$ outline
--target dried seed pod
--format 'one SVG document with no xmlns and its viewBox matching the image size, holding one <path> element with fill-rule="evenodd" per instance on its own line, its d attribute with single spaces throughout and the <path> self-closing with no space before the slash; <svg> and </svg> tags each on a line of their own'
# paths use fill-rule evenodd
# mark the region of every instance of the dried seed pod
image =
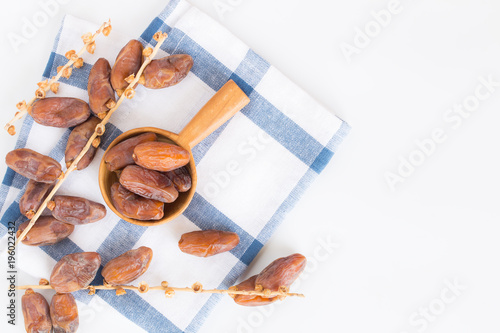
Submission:
<svg viewBox="0 0 500 333">
<path fill-rule="evenodd" d="M 165 173 L 165 174 L 173 183 L 178 192 L 186 192 L 191 188 L 192 184 L 192 180 L 190 175 L 189 172 L 186 167 L 182 167 L 171 171 Z"/>
<path fill-rule="evenodd" d="M 121 185 L 130 191 L 143 197 L 160 201 L 167 203 L 170 203 L 176 200 L 178 196 L 178 192 L 173 185 L 169 178 L 165 174 L 135 165 L 129 165 L 120 173 L 119 181 Z"/>
<path fill-rule="evenodd" d="M 34 292 L 30 287 L 22 297 L 21 301 L 24 320 L 26 332 L 31 333 L 50 333 L 52 330 L 52 326 L 49 307 L 48 303 L 40 293 Z"/>
<path fill-rule="evenodd" d="M 159 89 L 172 86 L 183 80 L 191 69 L 193 65 L 193 61 L 192 57 L 186 54 L 175 54 L 160 59 L 154 60 L 144 69 L 144 79 L 145 77 L 144 87 L 152 89 Z"/>
<path fill-rule="evenodd" d="M 106 216 L 106 209 L 102 204 L 88 200 L 88 199 L 72 196 L 55 195 L 53 199 L 55 205 L 52 211 L 52 215 L 57 219 L 63 222 L 75 225 L 79 225 L 97 222 Z"/>
<path fill-rule="evenodd" d="M 266 298 L 261 296 L 255 295 L 233 295 L 229 294 L 234 300 L 238 304 L 244 306 L 260 306 L 270 304 L 278 300 L 278 297 Z M 255 290 L 255 283 L 257 276 L 256 274 L 248 279 L 233 287 L 229 288 L 229 290 L 240 291 L 251 291 Z"/>
<path fill-rule="evenodd" d="M 30 149 L 25 148 L 17 149 L 10 152 L 6 155 L 6 165 L 23 176 L 38 182 L 49 183 L 54 183 L 58 177 L 62 174 L 61 166 L 57 161 L 48 156 L 36 152 Z"/>
<path fill-rule="evenodd" d="M 257 289 L 268 289 L 272 291 L 278 291 L 281 286 L 289 288 L 291 284 L 295 281 L 305 268 L 307 260 L 302 254 L 293 254 L 289 256 L 277 259 L 270 264 L 257 276 L 255 284 Z"/>
<path fill-rule="evenodd" d="M 153 253 L 150 248 L 142 246 L 142 247 L 128 251 L 117 257 L 109 261 L 104 267 L 101 274 L 106 282 L 112 285 L 122 285 L 130 283 L 145 273 L 149 266 L 152 259 Z"/>
<path fill-rule="evenodd" d="M 31 219 L 47 196 L 53 188 L 52 184 L 37 182 L 33 180 L 29 180 L 27 184 L 25 192 L 20 199 L 19 203 L 20 213 Z M 42 215 L 52 215 L 49 209 L 45 209 Z"/>
<path fill-rule="evenodd" d="M 109 62 L 104 58 L 99 58 L 93 66 L 89 74 L 87 89 L 89 97 L 89 104 L 92 111 L 95 115 L 106 113 L 109 109 L 106 104 L 110 101 L 116 102 L 115 97 L 115 93 L 110 83 L 111 68 Z"/>
<path fill-rule="evenodd" d="M 164 203 L 156 200 L 144 198 L 129 191 L 117 182 L 112 185 L 111 190 L 111 197 L 114 207 L 123 215 L 130 218 L 140 220 L 158 220 L 162 218 L 164 214 Z"/>
<path fill-rule="evenodd" d="M 201 231 L 196 231 L 183 234 L 178 243 L 180 250 L 185 253 L 201 257 L 207 257 L 232 250 L 234 248 L 239 244 L 239 237 L 237 233 L 215 230 L 205 230 Z"/>
<path fill-rule="evenodd" d="M 143 49 L 143 45 L 139 41 L 135 40 L 131 40 L 122 48 L 117 57 L 111 71 L 111 78 L 110 80 L 113 88 L 117 91 L 122 91 L 129 85 L 125 80 L 125 78 L 132 74 L 137 74 L 142 64 L 143 58 L 142 53 Z"/>
<path fill-rule="evenodd" d="M 71 132 L 68 138 L 65 153 L 65 162 L 67 167 L 69 167 L 80 153 L 83 149 L 89 139 L 93 134 L 97 125 L 100 123 L 100 119 L 92 116 L 88 120 L 81 124 L 75 127 Z M 86 168 L 92 161 L 98 148 L 91 146 L 89 149 L 78 163 L 77 168 L 78 170 L 82 170 Z"/>
<path fill-rule="evenodd" d="M 122 168 L 128 165 L 134 164 L 133 153 L 134 149 L 138 144 L 151 141 L 155 141 L 157 137 L 155 133 L 146 133 L 130 138 L 119 143 L 106 152 L 104 159 L 107 167 L 109 171 L 114 171 Z"/>
<path fill-rule="evenodd" d="M 28 112 L 36 122 L 42 125 L 63 128 L 73 127 L 84 122 L 90 115 L 90 109 L 88 104 L 84 101 L 79 99 L 66 97 L 51 97 L 42 99 L 36 101 L 28 108 Z"/>
<path fill-rule="evenodd" d="M 56 293 L 52 298 L 50 306 L 50 313 L 54 330 L 54 333 L 73 333 L 77 331 L 79 324 L 78 310 L 76 302 L 72 294 L 70 293 Z"/>
<path fill-rule="evenodd" d="M 101 263 L 101 258 L 99 254 L 95 252 L 83 252 L 79 253 L 75 253 L 64 256 L 53 268 L 50 279 L 50 283 L 54 290 L 59 293 L 70 293 L 87 287 L 95 277 L 98 269 Z"/>
<path fill-rule="evenodd" d="M 164 142 L 147 142 L 139 144 L 135 147 L 133 156 L 135 163 L 148 169 L 165 172 L 177 169 L 189 163 L 190 155 L 187 150 L 177 145 Z"/>
<path fill-rule="evenodd" d="M 36 222 L 22 241 L 23 244 L 33 246 L 42 246 L 54 244 L 68 237 L 74 231 L 74 226 L 60 221 L 51 216 L 41 216 Z M 26 221 L 19 226 L 16 236 L 19 237 L 24 230 L 28 225 L 30 221 Z"/>
</svg>

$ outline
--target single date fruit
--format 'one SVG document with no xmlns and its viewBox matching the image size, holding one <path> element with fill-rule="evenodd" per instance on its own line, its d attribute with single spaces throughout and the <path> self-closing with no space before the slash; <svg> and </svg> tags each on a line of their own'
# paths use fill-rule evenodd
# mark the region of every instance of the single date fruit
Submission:
<svg viewBox="0 0 500 333">
<path fill-rule="evenodd" d="M 129 191 L 117 182 L 111 186 L 111 198 L 114 206 L 118 212 L 129 218 L 140 220 L 158 220 L 162 218 L 164 214 L 164 203 L 160 201 L 145 198 Z"/>
<path fill-rule="evenodd" d="M 97 222 L 106 216 L 106 211 L 105 206 L 99 203 L 91 201 L 87 199 L 78 197 L 70 196 L 57 195 L 52 199 L 55 205 L 52 210 L 52 215 L 57 219 L 63 222 L 75 225 L 79 225 Z"/>
<path fill-rule="evenodd" d="M 36 222 L 21 242 L 26 245 L 39 246 L 52 245 L 68 237 L 74 231 L 74 226 L 60 221 L 51 216 L 41 216 Z M 26 221 L 19 226 L 16 236 L 19 237 L 24 230 L 28 225 L 30 221 Z"/>
<path fill-rule="evenodd" d="M 25 192 L 20 199 L 19 203 L 20 213 L 31 219 L 39 208 L 47 196 L 53 188 L 52 184 L 38 182 L 33 180 L 29 180 L 26 186 Z M 51 211 L 45 208 L 41 215 L 51 215 Z"/>
<path fill-rule="evenodd" d="M 295 281 L 305 268 L 307 260 L 302 254 L 292 254 L 292 255 L 274 260 L 271 264 L 270 264 L 260 273 L 258 275 L 255 282 L 257 290 L 262 289 L 268 289 L 272 291 L 278 291 L 281 286 L 288 288 Z"/>
<path fill-rule="evenodd" d="M 128 165 L 134 164 L 133 153 L 134 149 L 137 145 L 145 142 L 154 141 L 158 138 L 155 133 L 145 133 L 140 135 L 127 139 L 119 143 L 113 147 L 105 154 L 104 159 L 106 165 L 109 171 L 115 171 L 124 167 Z"/>
<path fill-rule="evenodd" d="M 244 306 L 260 306 L 270 304 L 278 300 L 278 297 L 266 298 L 261 296 L 255 295 L 239 295 L 229 294 L 237 304 Z M 235 286 L 229 288 L 229 290 L 240 291 L 255 291 L 255 281 L 258 275 L 255 275 Z"/>
<path fill-rule="evenodd" d="M 175 54 L 160 59 L 152 60 L 149 65 L 145 68 L 143 73 L 145 80 L 144 87 L 152 89 L 159 89 L 172 86 L 183 80 L 191 69 L 193 65 L 193 61 L 192 57 L 186 54 Z"/>
<path fill-rule="evenodd" d="M 54 333 L 73 333 L 77 331 L 79 324 L 78 310 L 77 305 L 75 299 L 71 293 L 56 293 L 52 298 L 50 306 L 50 313 L 53 325 Z"/>
<path fill-rule="evenodd" d="M 87 287 L 95 277 L 98 269 L 101 263 L 101 258 L 99 254 L 95 252 L 83 252 L 79 253 L 75 253 L 64 256 L 53 268 L 50 279 L 50 284 L 57 293 L 70 293 Z"/>
<path fill-rule="evenodd" d="M 88 120 L 81 124 L 75 127 L 70 134 L 67 143 L 65 153 L 65 162 L 67 167 L 69 167 L 80 153 L 94 132 L 96 127 L 101 121 L 97 118 L 92 116 Z M 91 145 L 89 149 L 77 164 L 77 170 L 82 170 L 86 168 L 92 161 L 95 155 L 97 149 Z"/>
<path fill-rule="evenodd" d="M 146 169 L 136 165 L 129 165 L 122 171 L 119 177 L 119 181 L 121 185 L 130 191 L 143 197 L 160 201 L 167 203 L 170 203 L 176 200 L 178 196 L 178 192 L 170 180 L 165 174 L 152 170 Z"/>
<path fill-rule="evenodd" d="M 150 248 L 142 246 L 137 249 L 130 250 L 115 258 L 109 261 L 104 267 L 101 274 L 106 282 L 113 285 L 122 285 L 130 283 L 146 272 L 152 259 L 153 253 Z"/>
<path fill-rule="evenodd" d="M 182 167 L 189 163 L 190 155 L 188 151 L 181 147 L 171 143 L 152 141 L 154 142 L 147 142 L 137 145 L 134 150 L 133 157 L 135 163 L 148 169 L 166 172 Z"/>
<path fill-rule="evenodd" d="M 39 293 L 34 292 L 30 287 L 21 298 L 22 311 L 23 313 L 26 332 L 31 333 L 50 333 L 52 330 L 52 325 L 49 306 L 45 298 Z"/>
<path fill-rule="evenodd" d="M 205 230 L 203 231 L 196 231 L 183 234 L 180 239 L 178 245 L 181 251 L 185 253 L 201 257 L 208 257 L 231 250 L 237 246 L 239 242 L 239 237 L 236 233 L 216 230 Z"/>
<path fill-rule="evenodd" d="M 54 183 L 56 180 L 62 173 L 61 165 L 57 161 L 50 157 L 36 152 L 30 149 L 25 148 L 17 149 L 10 152 L 6 155 L 6 165 L 23 176 L 38 182 L 49 183 Z"/>
<path fill-rule="evenodd" d="M 192 180 L 190 175 L 189 172 L 186 167 L 182 167 L 171 171 L 165 173 L 165 174 L 173 183 L 178 192 L 186 192 L 191 188 L 192 184 Z"/>
<path fill-rule="evenodd" d="M 109 109 L 109 103 L 116 102 L 115 97 L 115 93 L 111 85 L 110 79 L 111 73 L 111 68 L 109 62 L 104 58 L 99 58 L 94 64 L 91 70 L 90 70 L 87 87 L 89 98 L 89 103 L 91 111 L 100 118 L 103 118 Z"/>
<path fill-rule="evenodd" d="M 143 58 L 142 52 L 143 50 L 143 45 L 139 41 L 135 40 L 130 40 L 121 50 L 118 55 L 112 68 L 111 73 L 110 81 L 112 86 L 116 92 L 120 95 L 122 94 L 124 90 L 129 84 L 124 79 L 133 74 L 137 74 L 142 64 Z"/>
<path fill-rule="evenodd" d="M 32 104 L 28 109 L 28 113 L 33 117 L 34 121 L 42 125 L 63 128 L 73 127 L 86 121 L 90 115 L 90 109 L 88 104 L 84 101 L 76 98 L 62 97 L 51 97 L 49 98 L 39 99 Z"/>
</svg>

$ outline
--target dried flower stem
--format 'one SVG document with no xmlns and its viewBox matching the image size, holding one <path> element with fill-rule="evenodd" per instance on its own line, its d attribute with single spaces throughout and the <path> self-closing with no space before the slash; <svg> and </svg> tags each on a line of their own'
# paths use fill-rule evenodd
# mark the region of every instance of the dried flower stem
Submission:
<svg viewBox="0 0 500 333">
<path fill-rule="evenodd" d="M 60 187 L 70 174 L 76 169 L 79 162 L 87 152 L 96 138 L 103 135 L 105 130 L 105 126 L 113 113 L 117 110 L 125 98 L 133 99 L 134 93 L 134 88 L 146 66 L 150 63 L 158 51 L 160 47 L 168 36 L 166 33 L 155 33 L 155 39 L 157 40 L 157 44 L 154 48 L 150 56 L 146 57 L 137 74 L 127 87 L 121 97 L 117 101 L 115 106 L 110 109 L 100 123 L 96 127 L 94 132 L 80 152 L 78 156 L 74 159 L 72 163 L 57 181 L 54 187 L 45 199 L 28 225 L 17 239 L 15 245 L 24 239 L 26 235 L 31 229 L 47 205 Z"/>
<path fill-rule="evenodd" d="M 92 293 L 96 290 L 133 290 L 142 293 L 154 290 L 160 290 L 165 292 L 167 297 L 172 297 L 177 292 L 186 292 L 210 294 L 246 295 L 252 296 L 279 297 L 283 298 L 286 297 L 297 297 L 304 298 L 305 295 L 298 293 L 291 293 L 285 290 L 273 291 L 249 291 L 233 290 L 203 289 L 201 284 L 197 282 L 191 287 L 186 287 L 182 288 L 176 287 L 170 287 L 166 281 L 163 281 L 160 286 L 149 287 L 145 282 L 141 282 L 139 286 L 121 285 L 113 286 L 115 285 L 108 285 L 88 286 L 84 289 L 90 290 Z M 32 289 L 54 289 L 49 285 L 25 285 L 16 287 L 17 290 Z"/>
<path fill-rule="evenodd" d="M 55 83 L 63 76 L 70 77 L 73 64 L 78 68 L 82 66 L 83 62 L 81 58 L 82 55 L 86 50 L 93 53 L 92 45 L 95 49 L 95 39 L 102 31 L 107 36 L 109 33 L 111 27 L 110 20 L 108 22 L 104 22 L 100 27 L 93 35 L 89 33 L 84 36 L 84 45 L 81 50 L 77 53 L 70 51 L 67 53 L 68 57 L 68 61 L 64 66 L 58 67 L 57 75 L 48 80 L 39 83 L 39 89 L 36 90 L 35 95 L 26 104 L 25 100 L 17 105 L 19 110 L 11 120 L 4 127 L 10 135 L 15 135 L 15 128 L 13 124 L 24 116 L 28 112 L 28 108 L 38 99 L 45 98 L 46 93 L 50 90 L 57 94 L 58 83 Z"/>
</svg>

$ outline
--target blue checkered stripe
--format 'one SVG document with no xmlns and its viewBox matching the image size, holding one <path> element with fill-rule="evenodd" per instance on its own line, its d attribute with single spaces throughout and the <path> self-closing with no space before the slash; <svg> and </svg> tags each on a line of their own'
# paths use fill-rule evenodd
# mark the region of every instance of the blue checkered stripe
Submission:
<svg viewBox="0 0 500 333">
<path fill-rule="evenodd" d="M 184 213 L 185 217 L 202 229 L 221 228 L 238 232 L 241 244 L 230 252 L 239 260 L 222 282 L 217 288 L 226 288 L 233 284 L 254 258 L 307 187 L 324 168 L 333 156 L 338 145 L 349 131 L 349 127 L 345 122 L 325 147 L 257 92 L 255 88 L 269 69 L 270 65 L 250 49 L 234 73 L 182 31 L 166 24 L 165 20 L 173 12 L 180 1 L 176 0 L 170 2 L 161 14 L 155 18 L 140 38 L 141 42 L 155 44 L 152 35 L 159 30 L 169 33 L 169 37 L 161 49 L 169 54 L 182 53 L 190 54 L 194 59 L 192 73 L 215 91 L 230 79 L 234 80 L 250 98 L 251 102 L 241 111 L 245 116 L 292 153 L 309 168 L 265 226 L 255 238 L 212 205 L 201 195 L 196 193 L 191 204 Z M 212 295 L 185 330 L 178 327 L 136 293 L 128 293 L 126 297 L 116 297 L 113 292 L 99 290 L 96 294 L 129 319 L 148 332 L 196 332 L 222 295 Z M 133 225 L 120 220 L 106 238 L 97 251 L 101 254 L 104 264 L 114 257 L 134 247 L 147 228 Z M 4 206 L 8 191 L 12 188 L 23 190 L 28 180 L 9 169 L 5 175 L 0 190 L 0 209 Z M 56 261 L 66 254 L 83 251 L 69 238 L 55 245 L 41 248 Z M 19 199 L 23 191 L 21 191 L 14 202 L 10 204 L 1 219 L 0 236 L 5 236 L 8 221 L 20 223 L 25 220 L 19 213 Z M 225 128 L 225 124 L 193 149 L 193 157 L 198 164 Z M 68 79 L 61 78 L 61 82 L 86 90 L 86 79 L 92 65 L 86 64 Z M 56 74 L 56 68 L 64 64 L 67 59 L 55 52 L 59 38 L 59 33 L 44 74 L 46 78 Z M 24 147 L 34 121 L 28 117 L 24 122 L 15 148 Z M 108 124 L 100 149 L 105 150 L 112 140 L 122 133 L 116 126 Z M 63 157 L 65 146 L 70 130 L 67 130 L 49 155 L 59 160 Z M 74 295 L 81 302 L 88 303 L 93 298 L 81 290 Z M 103 283 L 99 271 L 93 284 Z"/>
</svg>

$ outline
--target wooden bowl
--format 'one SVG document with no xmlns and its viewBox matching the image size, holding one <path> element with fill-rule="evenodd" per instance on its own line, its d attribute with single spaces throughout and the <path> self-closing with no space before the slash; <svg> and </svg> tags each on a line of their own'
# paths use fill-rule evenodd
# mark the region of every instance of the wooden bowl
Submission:
<svg viewBox="0 0 500 333">
<path fill-rule="evenodd" d="M 184 212 L 188 206 L 192 199 L 196 190 L 197 180 L 196 166 L 192 156 L 191 149 L 227 121 L 237 112 L 249 103 L 249 99 L 231 79 L 216 93 L 194 117 L 179 134 L 153 127 L 145 127 L 133 129 L 126 132 L 117 137 L 109 146 L 104 155 L 113 147 L 119 143 L 129 138 L 148 132 L 152 132 L 157 134 L 158 140 L 175 144 L 189 151 L 190 155 L 190 160 L 186 167 L 190 173 L 192 180 L 192 185 L 190 190 L 183 193 L 179 193 L 177 200 L 172 203 L 165 204 L 163 219 L 143 221 L 129 218 L 120 213 L 114 206 L 111 199 L 111 187 L 118 179 L 116 173 L 108 170 L 104 158 L 101 161 L 99 171 L 99 184 L 102 195 L 108 207 L 123 220 L 141 226 L 151 226 L 163 224 L 172 220 Z"/>
</svg>

